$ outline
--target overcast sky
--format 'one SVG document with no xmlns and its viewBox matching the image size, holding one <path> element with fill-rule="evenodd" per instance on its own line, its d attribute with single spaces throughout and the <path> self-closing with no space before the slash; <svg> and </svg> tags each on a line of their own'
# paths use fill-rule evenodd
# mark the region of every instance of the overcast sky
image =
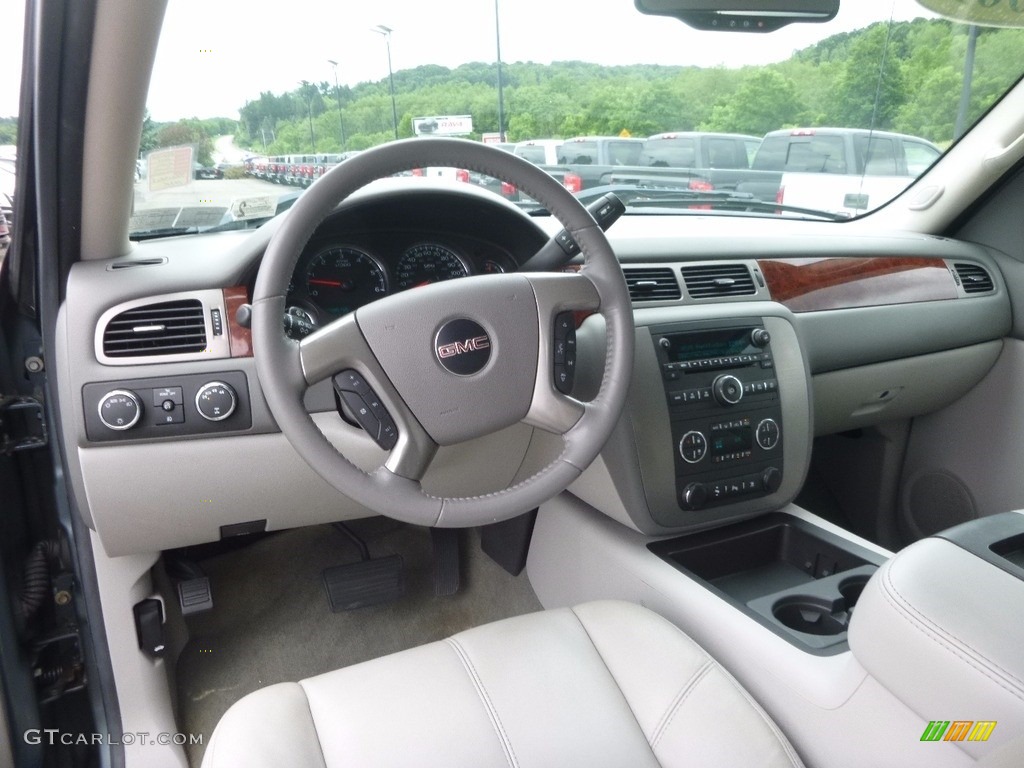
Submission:
<svg viewBox="0 0 1024 768">
<path fill-rule="evenodd" d="M 369 30 L 380 23 L 392 28 L 391 51 L 394 71 L 431 63 L 452 67 L 468 61 L 495 61 L 495 5 L 493 0 L 383 0 L 358 4 L 344 0 L 290 0 L 274 5 L 272 15 L 263 13 L 269 6 L 233 0 L 170 0 L 148 102 L 153 119 L 167 122 L 183 117 L 237 116 L 237 109 L 262 91 L 283 92 L 295 88 L 301 80 L 334 82 L 329 58 L 338 62 L 338 79 L 344 86 L 387 77 L 387 56 L 384 39 Z M 784 60 L 795 50 L 834 33 L 856 29 L 883 18 L 907 19 L 931 15 L 913 0 L 842 0 L 839 17 L 829 24 L 792 26 L 771 34 L 698 33 L 676 20 L 639 14 L 631 0 L 499 0 L 503 62 L 577 60 L 608 64 L 648 63 L 669 65 L 734 66 Z M 10 75 L 20 68 L 20 37 L 11 28 L 0 50 L 0 116 L 14 115 L 17 110 L 16 78 Z M 22 18 L 24 0 L 3 0 L 7 7 L 16 6 L 8 18 Z"/>
</svg>

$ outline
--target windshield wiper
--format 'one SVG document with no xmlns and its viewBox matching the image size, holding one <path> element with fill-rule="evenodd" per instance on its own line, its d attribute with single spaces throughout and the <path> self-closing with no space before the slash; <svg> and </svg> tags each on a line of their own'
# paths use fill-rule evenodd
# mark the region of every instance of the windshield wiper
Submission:
<svg viewBox="0 0 1024 768">
<path fill-rule="evenodd" d="M 664 189 L 640 187 L 631 185 L 604 185 L 579 192 L 575 196 L 585 205 L 609 193 L 614 193 L 628 208 L 653 210 L 678 211 L 680 207 L 702 205 L 724 210 L 747 212 L 791 213 L 833 221 L 848 220 L 848 215 L 829 212 L 761 200 L 748 193 L 738 193 L 730 190 L 706 191 L 685 189 Z M 546 208 L 539 206 L 526 212 L 532 216 L 546 216 L 551 215 Z"/>
<path fill-rule="evenodd" d="M 129 233 L 129 239 L 133 241 L 141 241 L 145 240 L 197 233 L 200 231 L 198 227 L 193 226 L 183 227 L 172 227 L 174 226 Z"/>
</svg>

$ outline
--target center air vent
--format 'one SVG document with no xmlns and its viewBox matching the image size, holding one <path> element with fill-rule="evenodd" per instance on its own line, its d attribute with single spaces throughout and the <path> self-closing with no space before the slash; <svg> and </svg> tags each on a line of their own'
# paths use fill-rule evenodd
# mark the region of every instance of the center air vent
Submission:
<svg viewBox="0 0 1024 768">
<path fill-rule="evenodd" d="M 967 263 L 955 263 L 954 267 L 962 285 L 964 292 L 968 294 L 989 292 L 993 290 L 994 286 L 992 278 L 984 268 L 975 264 Z"/>
<path fill-rule="evenodd" d="M 756 289 L 748 267 L 743 264 L 712 264 L 697 266 L 683 266 L 681 270 L 688 294 L 694 299 L 749 295 L 756 295 Z"/>
<path fill-rule="evenodd" d="M 118 358 L 195 353 L 205 351 L 207 344 L 203 303 L 198 300 L 180 300 L 146 305 L 127 310 L 115 316 L 107 323 L 103 336 L 103 351 L 107 357 Z"/>
<path fill-rule="evenodd" d="M 627 268 L 623 270 L 627 283 L 631 300 L 635 302 L 660 301 L 673 301 L 681 298 L 680 288 L 671 268 L 652 268 L 641 267 L 637 268 Z"/>
</svg>

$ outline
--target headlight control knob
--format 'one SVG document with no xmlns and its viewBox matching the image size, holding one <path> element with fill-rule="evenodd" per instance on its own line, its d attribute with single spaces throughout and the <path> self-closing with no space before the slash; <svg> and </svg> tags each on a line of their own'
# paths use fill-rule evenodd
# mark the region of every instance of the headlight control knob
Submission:
<svg viewBox="0 0 1024 768">
<path fill-rule="evenodd" d="M 237 397 L 233 387 L 223 382 L 216 381 L 207 383 L 200 387 L 196 394 L 195 401 L 197 410 L 204 419 L 213 422 L 221 421 L 228 418 L 235 411 L 237 404 Z"/>
<path fill-rule="evenodd" d="M 142 414 L 142 403 L 133 391 L 117 389 L 107 393 L 100 400 L 98 407 L 99 418 L 105 426 L 113 430 L 122 431 L 130 429 L 138 423 Z"/>
</svg>

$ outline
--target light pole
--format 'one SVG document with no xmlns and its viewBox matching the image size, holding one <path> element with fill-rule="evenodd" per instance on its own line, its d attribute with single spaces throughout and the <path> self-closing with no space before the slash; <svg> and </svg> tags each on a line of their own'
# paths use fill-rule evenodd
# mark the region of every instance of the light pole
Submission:
<svg viewBox="0 0 1024 768">
<path fill-rule="evenodd" d="M 496 42 L 497 68 L 498 106 L 498 114 L 499 142 L 505 143 L 504 116 L 503 93 L 502 66 L 500 43 L 499 8 L 499 0 L 495 0 L 495 20 Z"/>
<path fill-rule="evenodd" d="M 334 77 L 336 85 L 336 94 L 338 103 L 340 132 L 341 138 L 341 149 L 343 153 L 345 150 L 345 135 L 342 111 L 342 104 L 340 88 L 338 77 L 338 63 L 333 60 L 328 60 L 334 71 Z"/>
<path fill-rule="evenodd" d="M 312 152 L 316 154 L 316 146 L 311 109 L 312 95 L 311 90 L 313 87 L 309 81 L 302 80 L 300 84 L 302 88 L 302 92 L 307 104 L 307 113 L 308 117 L 312 148 Z"/>
<path fill-rule="evenodd" d="M 954 140 L 959 139 L 965 131 L 967 126 L 967 118 L 970 102 L 978 28 L 975 24 L 968 27 L 968 37 L 963 77 L 962 92 L 954 129 Z"/>
<path fill-rule="evenodd" d="M 394 134 L 396 141 L 398 138 L 398 127 L 393 74 L 390 47 L 390 38 L 393 30 L 385 25 L 378 25 L 370 30 L 385 38 L 387 53 L 391 100 L 393 117 Z"/>
</svg>

